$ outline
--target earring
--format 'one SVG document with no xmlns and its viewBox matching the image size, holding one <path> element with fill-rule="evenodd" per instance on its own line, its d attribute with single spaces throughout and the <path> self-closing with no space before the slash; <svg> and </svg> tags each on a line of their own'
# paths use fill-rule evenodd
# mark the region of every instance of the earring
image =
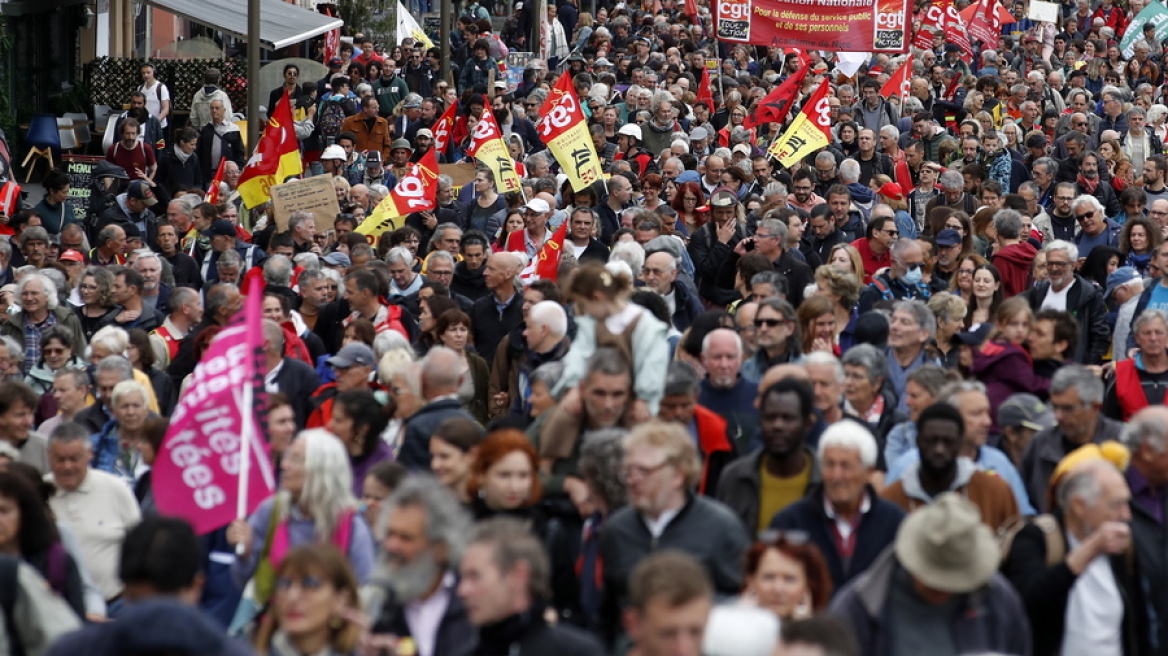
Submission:
<svg viewBox="0 0 1168 656">
<path fill-rule="evenodd" d="M 334 630 L 339 630 L 343 628 L 345 624 L 345 620 L 338 615 L 335 615 L 330 618 L 329 623 L 329 627 Z"/>
</svg>

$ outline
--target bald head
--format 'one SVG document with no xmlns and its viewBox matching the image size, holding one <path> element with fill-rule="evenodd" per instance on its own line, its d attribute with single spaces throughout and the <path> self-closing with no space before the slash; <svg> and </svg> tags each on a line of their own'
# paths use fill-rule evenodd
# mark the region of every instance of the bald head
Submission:
<svg viewBox="0 0 1168 656">
<path fill-rule="evenodd" d="M 433 347 L 421 363 L 421 377 L 423 397 L 428 401 L 441 396 L 456 393 L 460 385 L 465 369 L 465 364 L 463 358 L 453 350 L 443 347 Z"/>
<path fill-rule="evenodd" d="M 806 369 L 803 365 L 788 363 L 771 366 L 764 374 L 759 383 L 757 396 L 754 403 L 755 408 L 759 408 L 761 401 L 761 396 L 768 388 L 781 380 L 788 379 L 793 379 L 802 381 L 810 385 L 812 381 Z"/>
</svg>

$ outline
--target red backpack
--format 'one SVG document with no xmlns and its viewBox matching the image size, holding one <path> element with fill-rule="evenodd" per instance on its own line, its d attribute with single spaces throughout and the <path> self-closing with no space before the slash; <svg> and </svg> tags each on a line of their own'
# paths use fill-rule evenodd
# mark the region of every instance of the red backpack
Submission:
<svg viewBox="0 0 1168 656">
<path fill-rule="evenodd" d="M 285 357 L 298 359 L 312 366 L 314 365 L 311 355 L 304 341 L 297 335 L 294 325 L 291 321 L 287 321 L 280 324 L 284 334 L 284 353 Z"/>
</svg>

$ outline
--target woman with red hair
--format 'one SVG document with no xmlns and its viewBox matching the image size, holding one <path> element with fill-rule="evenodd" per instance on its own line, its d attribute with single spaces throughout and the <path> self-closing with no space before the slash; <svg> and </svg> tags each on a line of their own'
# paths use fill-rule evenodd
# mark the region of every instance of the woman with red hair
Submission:
<svg viewBox="0 0 1168 656">
<path fill-rule="evenodd" d="M 709 220 L 709 211 L 705 195 L 700 185 L 696 182 L 686 182 L 678 185 L 671 205 L 678 215 L 677 227 L 683 230 L 686 236 L 691 236 L 703 225 Z"/>
<path fill-rule="evenodd" d="M 538 454 L 524 433 L 515 429 L 502 429 L 490 433 L 479 445 L 467 479 L 467 491 L 476 521 L 503 515 L 530 521 L 534 532 L 542 536 L 543 518 L 536 511 L 536 507 L 541 498 L 542 489 L 538 473 Z"/>
<path fill-rule="evenodd" d="M 743 598 L 771 612 L 783 620 L 808 618 L 825 610 L 831 597 L 832 583 L 827 564 L 819 549 L 805 535 L 798 532 L 781 532 L 767 531 L 747 552 L 745 562 Z"/>
</svg>

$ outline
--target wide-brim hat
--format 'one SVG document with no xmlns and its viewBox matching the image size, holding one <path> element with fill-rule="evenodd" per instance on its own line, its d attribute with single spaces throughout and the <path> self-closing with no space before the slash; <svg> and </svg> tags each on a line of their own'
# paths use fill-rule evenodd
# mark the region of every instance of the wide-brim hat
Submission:
<svg viewBox="0 0 1168 656">
<path fill-rule="evenodd" d="M 921 584 L 936 591 L 957 594 L 965 594 L 981 588 L 990 580 L 1000 566 L 1000 551 L 992 530 L 982 522 L 979 508 L 958 493 L 949 492 L 941 495 L 930 505 L 914 511 L 905 518 L 898 529 L 895 545 L 895 553 L 901 565 Z"/>
</svg>

